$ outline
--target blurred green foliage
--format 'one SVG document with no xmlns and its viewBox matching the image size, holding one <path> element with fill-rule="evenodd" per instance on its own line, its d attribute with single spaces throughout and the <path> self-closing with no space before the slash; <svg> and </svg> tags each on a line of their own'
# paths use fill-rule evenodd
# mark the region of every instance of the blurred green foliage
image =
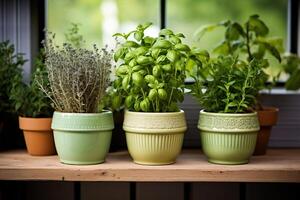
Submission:
<svg viewBox="0 0 300 200">
<path fill-rule="evenodd" d="M 205 36 L 200 43 L 193 39 L 194 34 L 197 29 L 206 24 L 212 24 L 227 19 L 234 21 L 246 21 L 249 16 L 255 14 L 260 15 L 262 20 L 269 26 L 270 30 L 269 36 L 277 36 L 284 39 L 283 43 L 285 44 L 287 28 L 287 6 L 288 0 L 167 0 L 167 27 L 172 29 L 176 32 L 183 32 L 187 38 L 186 42 L 190 45 L 210 50 L 214 48 L 223 37 L 223 33 L 221 29 Z M 103 32 L 102 27 L 104 20 L 102 7 L 104 3 L 113 3 L 117 7 L 118 32 L 126 32 L 132 29 L 138 24 L 148 21 L 154 22 L 154 25 L 158 26 L 159 16 L 159 0 L 62 0 L 48 0 L 48 29 L 56 33 L 56 38 L 58 42 L 64 42 L 64 34 L 68 28 L 66 25 L 72 22 L 79 23 L 81 27 L 83 37 L 85 38 L 87 47 L 91 47 L 93 43 L 103 46 Z M 267 73 L 277 75 L 280 69 L 274 59 L 270 59 L 271 68 Z"/>
<path fill-rule="evenodd" d="M 87 47 L 91 47 L 94 43 L 100 46 L 103 46 L 103 32 L 102 28 L 103 22 L 103 14 L 102 7 L 104 3 L 114 3 L 117 7 L 117 18 L 119 25 L 119 32 L 121 27 L 130 25 L 134 27 L 140 23 L 147 21 L 150 21 L 157 25 L 159 17 L 159 0 L 62 0 L 49 0 L 48 3 L 47 29 L 56 33 L 56 39 L 58 43 L 62 43 L 65 40 L 64 35 L 68 30 L 67 24 L 74 22 L 80 24 L 81 32 L 86 41 Z"/>
<path fill-rule="evenodd" d="M 246 21 L 249 15 L 258 14 L 270 28 L 270 36 L 278 36 L 286 39 L 287 21 L 287 6 L 288 0 L 183 0 L 168 0 L 167 15 L 167 21 L 169 26 L 177 31 L 184 31 L 191 44 L 197 44 L 195 40 L 192 39 L 196 29 L 204 25 L 216 23 L 225 19 L 236 21 Z M 223 33 L 216 31 L 214 34 L 210 34 L 203 38 L 200 45 L 204 49 L 212 49 L 223 37 Z"/>
</svg>

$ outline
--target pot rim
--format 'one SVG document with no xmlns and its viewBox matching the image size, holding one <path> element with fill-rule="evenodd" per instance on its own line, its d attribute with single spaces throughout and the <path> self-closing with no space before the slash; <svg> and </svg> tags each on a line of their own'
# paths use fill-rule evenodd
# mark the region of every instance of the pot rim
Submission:
<svg viewBox="0 0 300 200">
<path fill-rule="evenodd" d="M 112 113 L 112 111 L 108 110 L 103 110 L 102 112 L 94 113 L 74 113 L 66 112 L 54 111 L 54 113 L 56 113 L 60 115 L 68 115 L 66 116 L 78 115 L 93 116 L 95 116 L 108 113 Z"/>
<path fill-rule="evenodd" d="M 257 115 L 257 112 L 247 113 L 220 113 L 210 112 L 206 112 L 203 108 L 201 111 L 200 109 L 200 114 L 215 116 L 234 116 L 238 117 L 249 116 Z"/>
<path fill-rule="evenodd" d="M 30 131 L 49 131 L 53 130 L 51 128 L 52 117 L 42 118 L 24 117 L 19 116 L 19 127 L 21 130 Z"/>
<path fill-rule="evenodd" d="M 263 106 L 263 109 L 261 110 L 257 110 L 257 112 L 279 112 L 279 108 L 277 107 L 267 106 Z"/>
<path fill-rule="evenodd" d="M 51 126 L 53 130 L 68 131 L 92 132 L 97 131 L 110 131 L 114 129 L 114 125 L 112 112 L 107 110 L 106 112 L 106 110 L 100 113 L 69 113 L 59 112 L 55 111 L 53 117 L 52 125 Z M 109 118 L 109 122 L 105 123 L 104 122 L 100 123 L 96 120 L 102 119 L 103 118 Z M 70 119 L 63 123 L 59 122 L 59 118 L 63 118 Z M 80 119 L 83 116 L 84 120 Z M 93 123 L 94 124 L 89 124 L 89 123 Z"/>
<path fill-rule="evenodd" d="M 184 133 L 187 129 L 186 121 L 185 118 L 185 114 L 183 110 L 181 110 L 178 112 L 134 112 L 126 110 L 125 113 L 124 118 L 123 129 L 127 132 L 154 134 L 184 134 Z M 161 119 L 167 120 L 171 119 L 173 118 L 177 119 L 178 118 L 184 120 L 183 124 L 179 123 L 175 123 L 175 127 L 173 123 L 166 125 L 162 124 Z M 146 122 L 144 125 L 144 123 L 140 124 L 135 122 L 135 120 L 132 124 L 132 118 L 131 120 L 126 117 L 130 117 L 129 116 L 134 118 L 135 119 L 139 118 Z M 154 124 L 159 124 L 158 126 L 156 125 L 149 125 L 149 120 L 153 122 L 154 120 Z"/>
<path fill-rule="evenodd" d="M 18 115 L 19 119 L 23 120 L 21 119 L 35 120 L 43 120 L 52 119 L 52 117 L 27 117 L 19 116 Z"/>
<path fill-rule="evenodd" d="M 144 112 L 130 111 L 126 109 L 125 112 L 134 114 L 139 115 L 160 115 L 158 116 L 167 115 L 171 115 L 184 113 L 184 110 L 180 109 L 180 111 L 174 112 Z"/>
</svg>

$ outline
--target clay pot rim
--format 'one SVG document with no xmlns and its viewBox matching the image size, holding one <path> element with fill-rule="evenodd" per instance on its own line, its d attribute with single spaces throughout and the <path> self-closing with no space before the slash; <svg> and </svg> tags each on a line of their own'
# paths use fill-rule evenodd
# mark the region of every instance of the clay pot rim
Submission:
<svg viewBox="0 0 300 200">
<path fill-rule="evenodd" d="M 52 118 L 50 117 L 41 118 L 25 117 L 19 116 L 19 126 L 21 130 L 40 131 L 50 131 L 52 130 L 51 127 Z"/>
<path fill-rule="evenodd" d="M 263 109 L 261 110 L 257 110 L 258 113 L 267 112 L 275 112 L 273 113 L 279 112 L 279 108 L 270 106 L 263 106 Z"/>
<path fill-rule="evenodd" d="M 19 119 L 26 120 L 41 120 L 52 119 L 52 117 L 27 117 L 19 116 Z"/>
</svg>

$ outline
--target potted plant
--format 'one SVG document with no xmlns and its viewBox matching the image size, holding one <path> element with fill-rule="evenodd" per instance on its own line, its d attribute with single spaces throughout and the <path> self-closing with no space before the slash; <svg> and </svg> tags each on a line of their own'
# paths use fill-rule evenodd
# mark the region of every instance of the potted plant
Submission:
<svg viewBox="0 0 300 200">
<path fill-rule="evenodd" d="M 125 105 L 125 113 L 123 127 L 126 133 L 126 139 L 129 152 L 135 163 L 146 165 L 162 165 L 174 163 L 178 154 L 180 153 L 185 132 L 187 128 L 184 111 L 180 110 L 178 106 L 178 102 L 182 102 L 184 97 L 184 81 L 186 77 L 185 68 L 189 58 L 192 54 L 188 45 L 182 43 L 183 33 L 175 34 L 172 30 L 166 29 L 161 30 L 158 37 L 145 36 L 144 32 L 152 23 L 147 23 L 142 25 L 138 25 L 136 29 L 126 34 L 116 33 L 115 36 L 122 40 L 113 57 L 117 63 L 116 72 L 116 78 L 113 84 L 115 94 L 112 99 L 113 103 L 120 105 Z"/>
<path fill-rule="evenodd" d="M 51 127 L 52 118 L 53 110 L 51 106 L 50 101 L 40 90 L 38 85 L 36 81 L 36 77 L 38 76 L 43 79 L 44 82 L 47 82 L 47 76 L 46 69 L 44 63 L 44 57 L 43 50 L 41 50 L 35 62 L 34 71 L 31 77 L 31 80 L 29 84 L 24 83 L 22 79 L 22 72 L 16 74 L 12 80 L 14 82 L 10 94 L 10 99 L 14 106 L 15 111 L 19 116 L 19 126 L 23 131 L 27 149 L 28 153 L 32 155 L 38 156 L 42 156 L 51 155 L 56 153 L 54 144 L 53 133 Z"/>
<path fill-rule="evenodd" d="M 40 88 L 51 100 L 54 106 L 55 111 L 53 116 L 52 127 L 54 134 L 55 144 L 59 158 L 62 163 L 83 165 L 100 163 L 104 161 L 110 145 L 112 130 L 114 128 L 112 115 L 111 111 L 99 110 L 99 102 L 104 95 L 109 82 L 109 78 L 111 66 L 111 61 L 112 53 L 105 48 L 99 49 L 94 45 L 93 51 L 81 48 L 77 48 L 68 43 L 64 43 L 62 47 L 54 43 L 55 35 L 51 33 L 47 33 L 44 45 L 46 58 L 45 63 L 47 69 L 49 84 L 46 84 L 39 80 Z"/>
<path fill-rule="evenodd" d="M 281 62 L 282 60 L 281 52 L 283 51 L 282 39 L 277 37 L 268 37 L 269 29 L 265 23 L 260 19 L 258 15 L 251 15 L 244 25 L 237 22 L 227 21 L 212 25 L 206 26 L 196 33 L 199 39 L 207 32 L 214 30 L 218 27 L 225 27 L 225 32 L 224 39 L 217 47 L 213 49 L 213 53 L 219 55 L 230 55 L 234 56 L 239 55 L 239 58 L 248 63 L 250 63 L 253 59 L 260 60 L 264 63 L 260 66 L 265 70 L 262 72 L 265 79 L 261 81 L 261 90 L 266 89 L 271 89 L 275 84 L 280 74 L 271 76 L 266 73 L 274 64 L 282 67 L 281 71 L 287 72 L 286 69 L 291 69 L 291 67 L 284 67 Z M 260 95 L 257 95 L 257 99 L 256 110 L 258 114 L 260 125 L 260 132 L 258 135 L 257 143 L 254 155 L 265 155 L 272 127 L 272 126 L 276 125 L 278 117 L 278 108 L 269 106 L 262 105 L 260 101 Z M 295 86 L 295 80 L 297 80 L 295 75 L 290 77 L 291 81 L 287 81 L 287 89 L 291 89 L 290 85 Z M 291 56 L 285 56 L 285 61 L 296 62 Z M 274 57 L 274 58 L 271 65 L 270 57 Z M 299 87 L 300 83 L 298 83 Z"/>
<path fill-rule="evenodd" d="M 201 132 L 201 140 L 203 152 L 207 157 L 208 161 L 217 164 L 226 164 L 231 165 L 248 163 L 251 156 L 255 148 L 257 135 L 259 128 L 257 113 L 252 109 L 255 105 L 256 100 L 255 98 L 259 90 L 260 82 L 264 75 L 261 67 L 261 63 L 255 59 L 248 63 L 240 60 L 236 57 L 226 56 L 227 57 L 219 56 L 221 57 L 211 59 L 207 61 L 202 60 L 202 67 L 197 69 L 193 76 L 195 83 L 190 87 L 191 94 L 195 96 L 203 110 L 200 113 L 198 127 Z"/>
<path fill-rule="evenodd" d="M 14 111 L 14 106 L 10 98 L 10 93 L 13 87 L 14 82 L 13 80 L 15 76 L 19 76 L 22 72 L 22 67 L 25 62 L 22 53 L 15 53 L 15 46 L 8 41 L 0 42 L 0 149 L 14 148 L 23 146 L 23 142 L 18 131 L 17 125 L 17 117 Z"/>
</svg>

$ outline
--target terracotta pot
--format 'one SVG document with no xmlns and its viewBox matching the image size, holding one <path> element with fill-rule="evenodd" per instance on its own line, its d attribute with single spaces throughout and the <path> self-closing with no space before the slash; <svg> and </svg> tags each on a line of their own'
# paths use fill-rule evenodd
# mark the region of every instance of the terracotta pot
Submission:
<svg viewBox="0 0 300 200">
<path fill-rule="evenodd" d="M 266 153 L 267 148 L 271 132 L 272 128 L 272 126 L 276 125 L 276 124 L 278 120 L 278 113 L 279 109 L 274 107 L 264 107 L 263 110 L 261 110 L 257 111 L 260 125 L 260 130 L 258 136 L 256 145 L 254 153 L 254 155 L 265 155 Z"/>
<path fill-rule="evenodd" d="M 51 127 L 52 118 L 33 118 L 19 117 L 19 126 L 23 131 L 26 145 L 28 153 L 35 156 L 41 156 L 52 155 L 56 153 L 54 142 L 53 133 Z"/>
</svg>

